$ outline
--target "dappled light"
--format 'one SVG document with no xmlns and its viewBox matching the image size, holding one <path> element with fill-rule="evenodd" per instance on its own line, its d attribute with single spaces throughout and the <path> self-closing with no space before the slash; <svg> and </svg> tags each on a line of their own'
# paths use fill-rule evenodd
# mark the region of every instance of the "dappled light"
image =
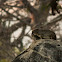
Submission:
<svg viewBox="0 0 62 62">
<path fill-rule="evenodd" d="M 38 0 L 24 0 L 26 1 L 22 0 L 4 0 L 6 1 L 1 0 L 0 3 L 0 62 L 10 62 L 19 54 L 24 50 L 28 48 L 34 41 L 32 37 L 32 30 L 36 29 L 37 28 L 46 29 L 53 30 L 51 31 L 55 32 L 57 39 L 57 41 L 62 41 L 62 1 L 59 2 L 60 8 L 59 6 L 60 14 L 56 12 L 55 13 L 57 14 L 53 15 L 52 14 L 50 6 L 48 9 L 48 3 L 49 5 L 50 1 L 46 2 L 46 6 L 45 8 L 45 3 L 41 0 L 42 1 Z"/>
</svg>

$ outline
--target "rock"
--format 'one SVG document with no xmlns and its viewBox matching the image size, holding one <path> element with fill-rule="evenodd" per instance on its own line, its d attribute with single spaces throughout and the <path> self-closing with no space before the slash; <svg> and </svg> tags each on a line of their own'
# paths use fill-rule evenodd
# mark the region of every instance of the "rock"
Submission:
<svg viewBox="0 0 62 62">
<path fill-rule="evenodd" d="M 24 51 L 13 60 L 12 62 L 62 62 L 62 42 L 59 42 L 55 40 L 49 39 L 39 39 L 41 40 L 37 40 L 36 43 L 32 43 L 32 44 L 28 49 Z"/>
</svg>

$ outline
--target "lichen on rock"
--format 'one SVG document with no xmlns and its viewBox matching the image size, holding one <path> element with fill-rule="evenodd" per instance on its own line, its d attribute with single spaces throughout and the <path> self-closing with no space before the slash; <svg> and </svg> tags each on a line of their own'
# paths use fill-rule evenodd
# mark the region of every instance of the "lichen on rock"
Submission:
<svg viewBox="0 0 62 62">
<path fill-rule="evenodd" d="M 32 43 L 32 44 L 28 49 L 24 51 L 12 61 L 15 62 L 62 62 L 62 42 L 59 42 L 55 40 L 49 39 L 39 39 L 41 40 L 37 40 L 36 43 Z"/>
</svg>

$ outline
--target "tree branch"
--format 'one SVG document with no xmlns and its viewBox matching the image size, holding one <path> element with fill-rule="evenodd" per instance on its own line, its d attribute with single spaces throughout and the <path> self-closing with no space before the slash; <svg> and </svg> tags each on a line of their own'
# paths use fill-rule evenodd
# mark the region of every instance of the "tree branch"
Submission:
<svg viewBox="0 0 62 62">
<path fill-rule="evenodd" d="M 27 0 L 22 0 L 22 2 L 23 2 L 25 7 L 31 12 L 29 13 L 33 13 L 33 14 L 37 13 L 37 10 L 32 6 L 30 4 Z"/>
<path fill-rule="evenodd" d="M 45 25 L 44 28 L 46 28 L 50 29 L 51 27 L 52 26 L 56 24 L 57 22 L 62 20 L 62 14 L 61 14 L 52 20 L 51 21 L 51 22 Z"/>
</svg>

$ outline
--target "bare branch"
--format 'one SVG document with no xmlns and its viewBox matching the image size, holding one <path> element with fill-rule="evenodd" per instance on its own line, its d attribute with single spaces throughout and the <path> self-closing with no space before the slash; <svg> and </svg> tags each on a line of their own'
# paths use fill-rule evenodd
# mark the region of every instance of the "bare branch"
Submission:
<svg viewBox="0 0 62 62">
<path fill-rule="evenodd" d="M 30 5 L 30 3 L 26 0 L 22 0 L 22 2 L 23 2 L 25 7 L 32 13 L 34 14 L 38 12 L 36 11 L 38 10 L 34 9 L 34 7 Z"/>
</svg>

